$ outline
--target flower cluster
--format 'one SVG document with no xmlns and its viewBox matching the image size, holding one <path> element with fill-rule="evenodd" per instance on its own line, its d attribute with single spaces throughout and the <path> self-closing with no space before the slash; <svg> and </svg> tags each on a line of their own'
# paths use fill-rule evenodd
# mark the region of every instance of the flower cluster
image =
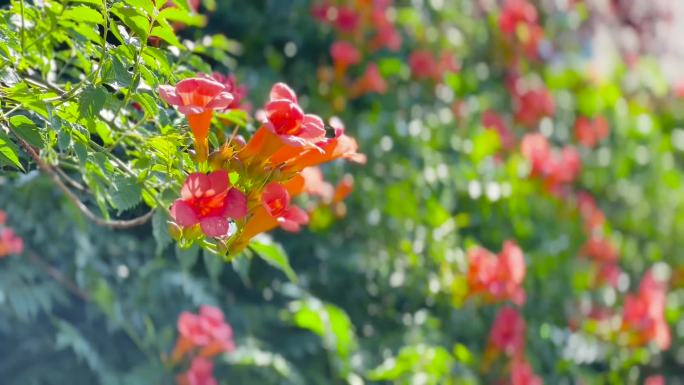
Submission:
<svg viewBox="0 0 684 385">
<path fill-rule="evenodd" d="M 671 333 L 664 316 L 666 302 L 667 288 L 664 282 L 657 280 L 652 269 L 645 273 L 640 283 L 637 293 L 627 295 L 625 299 L 622 320 L 622 329 L 628 337 L 628 344 L 634 346 L 643 346 L 653 342 L 661 350 L 668 350 L 671 344 Z"/>
<path fill-rule="evenodd" d="M 580 255 L 588 258 L 594 263 L 597 268 L 597 273 L 595 281 L 596 285 L 606 284 L 615 287 L 617 283 L 621 271 L 618 264 L 619 254 L 617 249 L 610 239 L 599 235 L 593 234 L 586 242 L 580 251 Z"/>
<path fill-rule="evenodd" d="M 195 357 L 192 361 L 188 370 L 177 377 L 177 385 L 217 385 L 218 383 L 216 379 L 213 375 L 213 363 L 205 358 L 201 357 Z"/>
<path fill-rule="evenodd" d="M 6 226 L 6 222 L 7 216 L 4 211 L 0 210 L 0 258 L 15 254 L 21 254 L 23 251 L 23 239 L 16 235 L 14 231 L 10 228 Z"/>
<path fill-rule="evenodd" d="M 302 170 L 301 174 L 304 179 L 304 184 L 303 191 L 310 197 L 318 198 L 318 202 L 308 207 L 309 213 L 315 213 L 323 209 L 330 209 L 338 217 L 343 217 L 346 213 L 346 207 L 343 201 L 353 191 L 354 181 L 353 177 L 349 174 L 344 175 L 336 186 L 324 180 L 323 173 L 319 167 L 309 167 Z"/>
<path fill-rule="evenodd" d="M 217 253 L 234 255 L 246 247 L 254 236 L 280 226 L 285 231 L 297 231 L 310 220 L 308 214 L 292 202 L 293 198 L 305 191 L 305 181 L 301 173 L 304 169 L 341 158 L 360 163 L 365 163 L 365 156 L 357 152 L 358 146 L 355 140 L 345 134 L 345 128 L 338 118 L 331 119 L 329 129 L 319 116 L 304 112 L 294 91 L 283 83 L 274 84 L 263 109 L 256 114 L 261 126 L 247 142 L 239 136 L 231 137 L 225 144 L 206 157 L 199 152 L 208 152 L 207 138 L 213 111 L 232 107 L 232 102 L 236 99 L 231 92 L 236 90 L 234 83 L 215 75 L 212 79 L 201 77 L 183 80 L 176 87 L 160 86 L 160 93 L 167 101 L 178 106 L 179 111 L 185 114 L 195 137 L 198 161 L 208 160 L 209 173 L 192 173 L 186 179 L 178 199 L 171 205 L 172 233 L 178 240 L 191 241 L 203 237 L 214 239 Z"/>
<path fill-rule="evenodd" d="M 529 59 L 533 59 L 537 58 L 539 53 L 539 45 L 544 37 L 544 30 L 539 24 L 538 13 L 533 3 L 527 0 L 505 0 L 498 21 L 500 30 L 505 39 L 512 47 L 513 52 L 523 51 Z"/>
<path fill-rule="evenodd" d="M 221 353 L 229 353 L 235 350 L 232 328 L 225 320 L 222 311 L 215 307 L 202 305 L 198 314 L 187 312 L 181 313 L 177 326 L 179 337 L 171 357 L 171 363 L 177 364 L 186 359 L 190 361 L 189 369 L 177 377 L 177 385 L 216 385 L 217 381 L 213 376 L 213 364 L 209 359 Z"/>
<path fill-rule="evenodd" d="M 593 148 L 601 141 L 608 137 L 610 130 L 609 124 L 605 118 L 601 116 L 591 119 L 580 115 L 575 122 L 574 131 L 577 142 L 588 148 Z"/>
<path fill-rule="evenodd" d="M 557 191 L 565 185 L 572 183 L 578 177 L 581 170 L 581 159 L 579 153 L 574 147 L 566 146 L 558 150 L 552 148 L 548 140 L 540 133 L 529 133 L 524 136 L 521 142 L 521 152 L 531 165 L 531 175 L 541 179 L 548 190 L 553 192 Z"/>
<path fill-rule="evenodd" d="M 349 91 L 345 94 L 337 95 L 334 104 L 340 110 L 344 104 L 344 97 L 356 98 L 369 93 L 384 94 L 388 86 L 377 65 L 371 61 L 357 71 L 357 76 L 350 76 L 350 68 L 361 65 L 364 57 L 383 49 L 397 51 L 401 48 L 402 38 L 394 23 L 388 15 L 392 5 L 392 0 L 346 0 L 334 2 L 327 0 L 312 6 L 312 15 L 321 23 L 332 26 L 335 30 L 337 39 L 330 47 L 330 55 L 333 61 L 333 71 L 323 67 L 319 71 L 319 80 L 324 84 L 331 84 Z"/>
<path fill-rule="evenodd" d="M 522 125 L 529 128 L 535 128 L 544 117 L 552 117 L 555 113 L 555 103 L 551 94 L 546 88 L 542 87 L 526 89 L 516 84 L 512 91 L 515 113 L 515 120 Z"/>
<path fill-rule="evenodd" d="M 432 52 L 428 50 L 419 49 L 412 52 L 409 56 L 408 60 L 412 75 L 417 79 L 429 79 L 438 82 L 442 81 L 444 74 L 448 72 L 458 72 L 459 67 L 454 55 L 448 52 L 442 52 L 439 57 L 435 57 Z"/>
<path fill-rule="evenodd" d="M 178 362 L 186 356 L 210 358 L 218 354 L 231 352 L 235 349 L 235 345 L 233 341 L 233 334 L 231 326 L 225 321 L 223 312 L 214 306 L 202 305 L 198 314 L 188 312 L 184 312 L 179 316 L 177 326 L 179 337 L 173 352 L 172 357 L 172 362 Z"/>
<path fill-rule="evenodd" d="M 517 304 L 525 303 L 525 292 L 521 285 L 524 279 L 526 269 L 524 256 L 522 251 L 514 241 L 505 241 L 500 253 L 496 255 L 482 247 L 474 247 L 468 251 L 469 264 L 467 274 L 469 296 L 479 297 L 487 303 L 494 303 L 508 300 Z"/>
</svg>

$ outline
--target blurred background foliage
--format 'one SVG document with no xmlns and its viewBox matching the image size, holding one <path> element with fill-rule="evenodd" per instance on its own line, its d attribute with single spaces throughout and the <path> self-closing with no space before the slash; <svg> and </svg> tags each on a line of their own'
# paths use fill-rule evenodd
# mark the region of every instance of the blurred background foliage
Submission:
<svg viewBox="0 0 684 385">
<path fill-rule="evenodd" d="M 285 81 L 297 91 L 305 108 L 325 118 L 338 115 L 369 157 L 366 166 L 326 165 L 325 178 L 336 182 L 347 172 L 354 174 L 355 190 L 345 202 L 346 216 L 339 220 L 328 206 L 314 210 L 310 228 L 295 236 L 280 232 L 259 241 L 262 253 L 286 253 L 298 280 L 293 280 L 249 252 L 227 264 L 202 249 L 181 250 L 170 241 L 161 213 L 140 227 L 119 231 L 93 225 L 21 154 L 26 173 L 3 167 L 0 179 L 0 208 L 7 213 L 8 223 L 24 240 L 24 253 L 0 259 L 0 379 L 2 384 L 173 384 L 175 373 L 165 359 L 174 346 L 178 313 L 206 304 L 220 307 L 233 328 L 237 350 L 216 359 L 214 376 L 220 384 L 495 384 L 530 385 L 534 382 L 513 382 L 502 362 L 485 366 L 490 330 L 501 304 L 485 304 L 468 294 L 468 251 L 477 244 L 497 253 L 506 240 L 515 240 L 524 253 L 527 269 L 523 285 L 527 299 L 519 310 L 526 322 L 526 359 L 546 384 L 641 384 L 660 374 L 667 384 L 684 384 L 683 312 L 684 168 L 684 98 L 681 41 L 663 26 L 684 22 L 681 6 L 667 1 L 532 1 L 542 33 L 531 50 L 527 31 L 503 32 L 500 18 L 510 1 L 432 0 L 394 1 L 385 11 L 403 40 L 397 49 L 361 49 L 362 59 L 347 69 L 347 79 L 358 79 L 372 62 L 386 83 L 385 91 L 353 95 L 347 80 L 327 76 L 332 69 L 329 48 L 334 41 L 348 39 L 363 47 L 358 38 L 316 18 L 311 8 L 323 3 L 295 0 L 204 1 L 198 10 L 207 25 L 177 29 L 180 44 L 199 42 L 179 71 L 161 75 L 158 84 L 198 71 L 232 72 L 249 91 L 246 100 L 258 109 L 274 82 Z M 616 336 L 626 295 L 635 292 L 647 269 L 669 284 L 664 317 L 673 335 L 669 350 L 648 342 L 635 347 Z M 554 185 L 536 172 L 519 141 L 537 131 L 556 149 L 572 147 L 582 161 L 577 177 Z M 436 78 L 418 78 L 410 57 L 419 49 L 453 55 L 458 66 L 441 71 Z M 597 234 L 615 247 L 617 272 L 608 283 L 600 280 L 602 265 L 587 257 L 586 241 Z M 547 102 L 544 98 L 524 101 L 510 82 L 546 89 L 555 107 L 526 125 L 521 115 Z M 605 118 L 610 132 L 590 146 L 576 135 L 578 117 Z M 20 6 L 41 11 L 46 1 L 12 1 L 3 16 L 2 44 L 10 40 Z M 588 232 L 580 205 L 580 191 L 593 197 L 606 220 Z M 132 217 L 147 212 L 139 201 L 119 207 L 112 196 L 92 205 Z M 45 51 L 46 69 L 33 68 L 36 75 L 87 57 L 64 59 Z M 151 101 L 158 116 L 149 128 L 153 134 L 169 125 L 168 113 Z M 505 132 L 486 127 L 482 115 L 493 110 L 504 122 Z M 603 324 L 595 309 L 607 311 L 613 319 Z M 58 40 L 51 48 L 59 53 L 68 42 Z M 3 91 L 12 74 L 3 66 Z M 164 179 L 149 187 L 163 191 Z"/>
</svg>

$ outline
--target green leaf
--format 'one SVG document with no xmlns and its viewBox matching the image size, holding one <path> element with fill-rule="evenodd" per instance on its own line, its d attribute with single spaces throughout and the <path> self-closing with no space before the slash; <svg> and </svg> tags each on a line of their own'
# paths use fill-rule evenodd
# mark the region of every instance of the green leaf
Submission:
<svg viewBox="0 0 684 385">
<path fill-rule="evenodd" d="M 157 244 L 156 251 L 159 255 L 164 249 L 164 248 L 172 242 L 172 240 L 168 232 L 168 217 L 165 211 L 160 209 L 157 209 L 154 214 L 152 220 L 152 227 L 153 235 Z"/>
<path fill-rule="evenodd" d="M 157 37 L 161 39 L 167 43 L 179 48 L 183 49 L 185 48 L 178 39 L 175 34 L 175 33 L 169 24 L 164 22 L 153 28 L 151 32 L 150 36 Z"/>
<path fill-rule="evenodd" d="M 106 90 L 100 86 L 92 87 L 94 86 L 90 86 L 84 90 L 79 99 L 79 110 L 82 118 L 93 119 L 98 118 L 98 115 L 105 103 L 108 94 Z"/>
<path fill-rule="evenodd" d="M 145 14 L 136 8 L 125 5 L 122 3 L 117 3 L 111 10 L 121 21 L 141 39 L 147 39 L 150 28 L 150 22 Z"/>
<path fill-rule="evenodd" d="M 114 180 L 109 190 L 111 201 L 114 207 L 121 211 L 127 210 L 137 205 L 142 200 L 142 187 L 136 178 L 117 176 Z"/>
<path fill-rule="evenodd" d="M 40 133 L 38 128 L 33 121 L 32 121 L 27 117 L 23 115 L 15 115 L 9 119 L 15 133 L 24 140 L 34 147 L 42 148 L 44 146 L 44 142 L 43 138 Z"/>
<path fill-rule="evenodd" d="M 104 19 L 99 11 L 84 5 L 78 6 L 66 9 L 62 15 L 63 19 L 77 21 L 75 22 L 85 23 L 102 24 L 104 23 Z"/>
<path fill-rule="evenodd" d="M 0 130 L 0 165 L 13 166 L 23 171 L 25 171 L 19 160 L 18 155 L 18 148 L 10 139 L 5 133 Z"/>
<path fill-rule="evenodd" d="M 144 93 L 134 94 L 133 99 L 139 103 L 145 113 L 146 116 L 156 116 L 158 112 L 158 106 L 154 98 L 150 94 Z"/>
<path fill-rule="evenodd" d="M 498 133 L 491 129 L 486 129 L 474 136 L 473 141 L 473 149 L 471 154 L 471 158 L 476 165 L 478 163 L 487 157 L 495 154 L 500 147 L 500 139 Z"/>
<path fill-rule="evenodd" d="M 221 257 L 214 254 L 206 250 L 203 250 L 203 261 L 209 275 L 213 280 L 217 280 L 223 269 L 224 264 L 225 264 Z"/>
<path fill-rule="evenodd" d="M 289 280 L 296 283 L 297 281 L 297 277 L 295 272 L 291 266 L 287 255 L 281 245 L 273 243 L 250 242 L 250 248 L 269 264 L 283 272 L 287 276 Z"/>
<path fill-rule="evenodd" d="M 187 270 L 194 266 L 197 261 L 199 254 L 200 248 L 194 243 L 191 247 L 183 248 L 176 244 L 176 255 L 183 269 Z"/>
</svg>

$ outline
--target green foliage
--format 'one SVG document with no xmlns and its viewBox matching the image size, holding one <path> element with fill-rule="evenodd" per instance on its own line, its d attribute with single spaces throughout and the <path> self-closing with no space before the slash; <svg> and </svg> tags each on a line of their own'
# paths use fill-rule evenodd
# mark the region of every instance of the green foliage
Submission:
<svg viewBox="0 0 684 385">
<path fill-rule="evenodd" d="M 517 68 L 531 84 L 544 83 L 557 103 L 555 113 L 537 126 L 555 147 L 573 145 L 579 149 L 583 171 L 570 188 L 592 193 L 607 222 L 597 230 L 616 242 L 622 271 L 617 287 L 594 287 L 596 268 L 579 255 L 588 236 L 571 197 L 550 193 L 542 181 L 530 176 L 530 165 L 517 148 L 509 148 L 493 130 L 482 128 L 481 114 L 490 109 L 500 114 L 517 141 L 530 131 L 514 121 L 515 104 L 507 87 L 511 52 L 503 47 L 495 13 L 485 14 L 470 0 L 416 2 L 398 1 L 392 14 L 405 43 L 399 51 L 364 52 L 364 62 L 348 71 L 355 78 L 372 61 L 389 84 L 386 94 L 370 93 L 351 100 L 349 87 L 325 84 L 320 77 L 330 62 L 329 45 L 340 36 L 310 17 L 310 1 L 203 1 L 202 14 L 191 11 L 185 0 L 164 9 L 165 1 L 110 0 L 44 1 L 13 0 L 0 11 L 0 206 L 8 214 L 7 224 L 25 240 L 24 254 L 0 258 L 0 376 L 2 384 L 172 384 L 182 368 L 170 365 L 167 358 L 176 343 L 178 314 L 208 303 L 222 309 L 233 329 L 237 350 L 214 359 L 218 384 L 490 384 L 508 375 L 504 365 L 484 367 L 489 333 L 499 305 L 486 305 L 468 297 L 467 250 L 476 244 L 497 251 L 505 240 L 515 239 L 526 254 L 526 304 L 519 309 L 527 322 L 527 358 L 546 384 L 640 384 L 648 374 L 662 373 L 675 384 L 681 372 L 682 261 L 684 232 L 683 156 L 684 146 L 684 103 L 674 98 L 654 59 L 644 59 L 633 69 L 621 64 L 599 81 L 575 64 L 579 32 L 569 24 L 590 22 L 585 5 L 567 13 L 539 7 L 555 65 L 529 59 Z M 366 166 L 354 169 L 355 191 L 344 204 L 345 218 L 336 221 L 336 207 L 322 206 L 313 214 L 311 227 L 295 237 L 279 231 L 254 242 L 240 255 L 226 262 L 202 242 L 175 243 L 168 210 L 188 172 L 199 171 L 186 151 L 192 144 L 185 119 L 158 98 L 157 86 L 213 70 L 233 73 L 248 89 L 253 111 L 261 107 L 273 82 L 285 81 L 302 95 L 301 104 L 325 118 L 338 114 L 370 160 Z M 619 339 L 603 336 L 596 321 L 569 327 L 591 303 L 620 312 L 627 292 L 634 291 L 645 270 L 654 265 L 673 277 L 665 315 L 673 334 L 673 347 L 665 353 L 652 346 L 630 347 Z M 442 84 L 412 78 L 408 57 L 417 48 L 449 51 L 459 57 L 460 71 L 444 73 Z M 217 113 L 211 139 L 214 145 L 223 143 L 235 129 L 247 137 L 258 123 L 243 109 Z M 573 126 L 578 116 L 607 118 L 610 135 L 592 150 L 576 143 Z M 336 162 L 324 169 L 330 181 L 346 172 Z M 116 227 L 133 219 L 137 227 Z M 315 200 L 297 198 L 304 208 Z M 55 177 L 73 196 L 54 184 Z"/>
</svg>

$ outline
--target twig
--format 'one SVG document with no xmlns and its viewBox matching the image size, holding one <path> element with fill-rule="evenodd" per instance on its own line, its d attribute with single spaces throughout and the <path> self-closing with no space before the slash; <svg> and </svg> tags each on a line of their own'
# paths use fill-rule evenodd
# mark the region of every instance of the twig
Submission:
<svg viewBox="0 0 684 385">
<path fill-rule="evenodd" d="M 57 167 L 53 168 L 53 170 L 57 172 L 60 176 L 63 179 L 72 187 L 78 190 L 83 192 L 87 191 L 86 187 L 67 175 L 61 168 Z"/>
<path fill-rule="evenodd" d="M 154 209 L 139 217 L 129 220 L 106 220 L 96 215 L 67 187 L 53 168 L 44 162 L 36 151 L 25 141 L 17 136 L 20 145 L 24 148 L 37 164 L 40 169 L 47 174 L 66 196 L 86 217 L 100 226 L 118 229 L 122 229 L 129 228 L 141 225 L 147 222 L 153 215 Z"/>
<path fill-rule="evenodd" d="M 68 290 L 75 295 L 86 301 L 90 300 L 88 294 L 82 291 L 76 284 L 57 269 L 53 267 L 38 254 L 31 250 L 26 250 L 25 254 L 29 260 L 44 270 L 49 275 Z"/>
</svg>

